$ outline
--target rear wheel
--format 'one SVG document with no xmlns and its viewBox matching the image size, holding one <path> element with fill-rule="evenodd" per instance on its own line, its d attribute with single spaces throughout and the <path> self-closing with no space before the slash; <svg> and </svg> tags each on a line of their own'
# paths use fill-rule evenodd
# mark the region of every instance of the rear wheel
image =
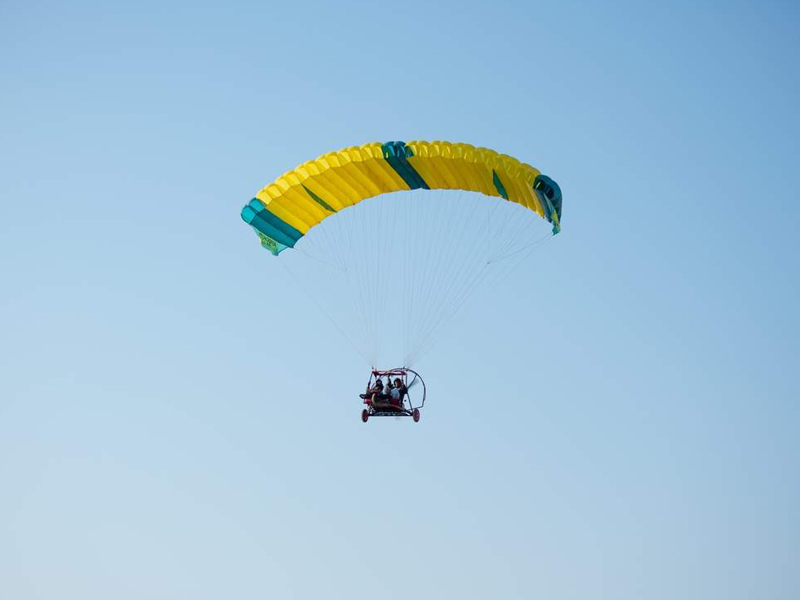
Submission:
<svg viewBox="0 0 800 600">
<path fill-rule="evenodd" d="M 362 422 L 366 423 L 367 422 L 369 417 L 369 413 L 368 409 L 363 409 L 361 415 Z"/>
<path fill-rule="evenodd" d="M 418 408 L 415 408 L 412 413 L 412 417 L 414 422 L 418 422 L 420 419 L 420 412 Z"/>
</svg>

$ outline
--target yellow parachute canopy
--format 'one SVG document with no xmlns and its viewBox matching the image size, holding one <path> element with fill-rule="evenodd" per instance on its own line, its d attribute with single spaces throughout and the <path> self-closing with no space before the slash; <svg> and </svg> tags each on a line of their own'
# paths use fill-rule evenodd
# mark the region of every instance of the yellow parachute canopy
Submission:
<svg viewBox="0 0 800 600">
<path fill-rule="evenodd" d="M 370 143 L 325 154 L 292 170 L 265 187 L 242 210 L 242 218 L 256 230 L 264 247 L 276 254 L 292 246 L 313 227 L 328 217 L 363 200 L 385 193 L 418 189 L 442 189 L 470 191 L 503 198 L 537 213 L 553 225 L 553 235 L 560 231 L 562 199 L 559 186 L 532 166 L 492 150 L 461 143 L 413 141 L 409 142 Z"/>
</svg>

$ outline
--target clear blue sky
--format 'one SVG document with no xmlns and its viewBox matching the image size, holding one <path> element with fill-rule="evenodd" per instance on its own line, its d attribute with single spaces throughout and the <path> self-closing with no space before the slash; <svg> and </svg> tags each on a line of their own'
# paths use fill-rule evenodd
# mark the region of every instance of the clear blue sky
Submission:
<svg viewBox="0 0 800 600">
<path fill-rule="evenodd" d="M 800 131 L 798 8 L 790 2 L 670 3 L 286 3 L 61 3 L 4 1 L 0 10 L 0 597 L 9 599 L 306 598 L 790 599 L 800 597 L 798 338 L 798 138 Z M 559 180 L 564 191 L 564 232 L 548 245 L 545 260 L 520 267 L 521 281 L 498 290 L 503 309 L 487 317 L 480 309 L 423 360 L 431 397 L 422 421 L 359 422 L 357 392 L 366 376 L 360 359 L 323 318 L 297 330 L 313 309 L 238 218 L 239 209 L 263 184 L 308 158 L 347 145 L 394 139 L 443 139 L 484 145 L 523 158 Z M 550 307 L 548 320 L 529 309 L 534 301 Z"/>
</svg>

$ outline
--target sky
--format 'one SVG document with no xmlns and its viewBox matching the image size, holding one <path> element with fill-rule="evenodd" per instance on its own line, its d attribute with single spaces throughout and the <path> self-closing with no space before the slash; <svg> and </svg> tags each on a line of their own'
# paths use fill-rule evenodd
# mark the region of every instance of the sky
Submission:
<svg viewBox="0 0 800 600">
<path fill-rule="evenodd" d="M 554 3 L 517 2 L 289 2 L 4 2 L 0 11 L 0 597 L 17 599 L 252 598 L 663 598 L 788 599 L 800 596 L 798 355 L 798 155 L 800 74 L 797 5 L 788 2 Z M 563 232 L 510 279 L 477 298 L 454 329 L 419 364 L 429 391 L 422 419 L 359 421 L 365 364 L 240 221 L 239 210 L 263 185 L 307 159 L 345 146 L 397 139 L 453 140 L 494 148 L 532 163 L 558 181 L 564 193 Z"/>
</svg>

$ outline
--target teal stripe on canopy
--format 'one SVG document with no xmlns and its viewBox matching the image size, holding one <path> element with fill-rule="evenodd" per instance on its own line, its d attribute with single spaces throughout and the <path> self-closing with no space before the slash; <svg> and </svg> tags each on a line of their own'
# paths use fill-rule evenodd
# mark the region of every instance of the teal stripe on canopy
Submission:
<svg viewBox="0 0 800 600">
<path fill-rule="evenodd" d="M 497 191 L 504 199 L 509 200 L 508 195 L 506 190 L 499 177 L 493 169 L 493 182 L 495 187 Z"/>
<path fill-rule="evenodd" d="M 328 211 L 333 213 L 338 212 L 333 208 L 321 198 L 304 185 L 302 186 L 312 199 Z"/>
<path fill-rule="evenodd" d="M 241 215 L 243 220 L 252 226 L 258 231 L 277 242 L 288 247 L 294 247 L 295 243 L 304 235 L 302 233 L 272 213 L 257 199 L 253 199 L 250 203 L 243 208 Z"/>
<path fill-rule="evenodd" d="M 562 216 L 562 193 L 559 185 L 553 179 L 541 174 L 534 180 L 533 188 L 540 197 L 543 195 L 549 201 L 560 220 Z"/>
<path fill-rule="evenodd" d="M 409 157 L 413 156 L 413 152 L 411 148 L 406 146 L 402 141 L 384 143 L 382 146 L 383 157 L 405 182 L 409 187 L 409 189 L 431 189 L 428 185 L 408 161 Z"/>
</svg>

